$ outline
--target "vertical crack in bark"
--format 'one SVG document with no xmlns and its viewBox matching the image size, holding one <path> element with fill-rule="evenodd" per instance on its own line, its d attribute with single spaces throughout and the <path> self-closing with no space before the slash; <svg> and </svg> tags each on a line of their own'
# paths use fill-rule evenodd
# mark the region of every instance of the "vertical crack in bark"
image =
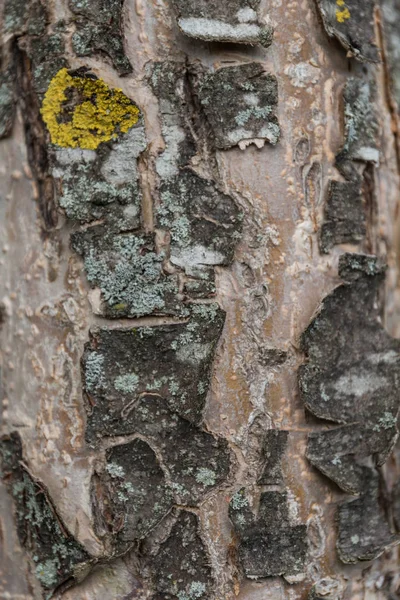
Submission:
<svg viewBox="0 0 400 600">
<path fill-rule="evenodd" d="M 31 62 L 25 51 L 19 49 L 16 41 L 14 46 L 17 80 L 17 92 L 21 114 L 24 124 L 28 161 L 38 188 L 38 199 L 39 211 L 42 218 L 42 232 L 45 237 L 49 236 L 56 226 L 58 218 L 53 179 L 49 171 L 49 162 L 47 146 L 47 133 L 40 114 L 39 98 L 33 84 L 31 69 Z"/>
</svg>

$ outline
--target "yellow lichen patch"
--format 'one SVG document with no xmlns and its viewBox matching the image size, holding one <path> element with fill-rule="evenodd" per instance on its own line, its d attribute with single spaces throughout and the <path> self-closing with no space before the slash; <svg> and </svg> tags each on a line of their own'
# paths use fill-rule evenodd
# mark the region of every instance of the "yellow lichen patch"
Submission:
<svg viewBox="0 0 400 600">
<path fill-rule="evenodd" d="M 62 147 L 89 149 L 95 150 L 100 143 L 116 139 L 119 132 L 124 133 L 138 122 L 140 112 L 137 106 L 119 89 L 110 89 L 103 80 L 71 75 L 63 67 L 51 81 L 42 103 L 41 114 L 50 134 L 51 142 Z"/>
<path fill-rule="evenodd" d="M 346 20 L 350 19 L 351 15 L 349 10 L 345 5 L 345 0 L 336 0 L 336 3 L 338 7 L 336 10 L 336 18 L 339 23 L 344 23 L 345 21 Z"/>
</svg>

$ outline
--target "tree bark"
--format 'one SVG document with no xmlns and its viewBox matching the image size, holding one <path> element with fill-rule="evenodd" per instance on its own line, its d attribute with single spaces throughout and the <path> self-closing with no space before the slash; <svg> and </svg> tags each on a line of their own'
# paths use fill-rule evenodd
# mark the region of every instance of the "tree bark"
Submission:
<svg viewBox="0 0 400 600">
<path fill-rule="evenodd" d="M 33 598 L 93 599 L 392 600 L 399 597 L 400 457 L 397 441 L 400 369 L 398 260 L 400 167 L 398 58 L 400 3 L 396 0 L 300 0 L 231 0 L 227 3 L 185 0 L 4 0 L 0 92 L 0 229 L 1 249 L 0 334 L 1 368 L 0 598 L 18 600 Z"/>
</svg>

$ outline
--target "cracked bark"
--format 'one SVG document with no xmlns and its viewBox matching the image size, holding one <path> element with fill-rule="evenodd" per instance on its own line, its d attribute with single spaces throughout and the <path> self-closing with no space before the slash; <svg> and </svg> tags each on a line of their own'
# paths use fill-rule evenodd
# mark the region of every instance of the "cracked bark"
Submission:
<svg viewBox="0 0 400 600">
<path fill-rule="evenodd" d="M 397 441 L 400 294 L 398 284 L 399 223 L 398 60 L 398 0 L 306 0 L 296 3 L 261 0 L 232 0 L 222 6 L 203 1 L 4 0 L 0 86 L 0 346 L 1 370 L 0 597 L 15 600 L 50 597 L 65 599 L 246 600 L 386 600 L 400 597 L 398 560 L 400 453 Z M 40 111 L 51 84 L 69 77 L 55 120 Z M 92 120 L 85 132 L 65 128 L 85 101 Z"/>
</svg>

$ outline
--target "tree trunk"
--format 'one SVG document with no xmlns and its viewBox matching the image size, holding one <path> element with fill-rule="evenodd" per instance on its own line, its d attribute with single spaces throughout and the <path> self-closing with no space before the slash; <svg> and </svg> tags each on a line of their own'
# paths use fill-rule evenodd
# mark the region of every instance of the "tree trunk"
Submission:
<svg viewBox="0 0 400 600">
<path fill-rule="evenodd" d="M 0 599 L 50 598 L 77 599 L 379 600 L 399 598 L 400 454 L 397 447 L 400 371 L 398 262 L 400 144 L 398 139 L 400 4 L 398 0 L 299 0 L 233 0 L 210 3 L 206 0 L 4 0 L 0 94 L 1 175 L 0 218 L 1 256 L 0 334 L 2 407 L 1 438 Z"/>
</svg>

